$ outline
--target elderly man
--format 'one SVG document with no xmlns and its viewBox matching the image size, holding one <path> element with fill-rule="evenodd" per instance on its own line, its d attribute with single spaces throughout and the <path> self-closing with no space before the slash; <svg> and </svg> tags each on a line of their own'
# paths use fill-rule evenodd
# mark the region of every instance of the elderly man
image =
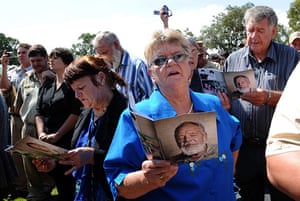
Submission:
<svg viewBox="0 0 300 201">
<path fill-rule="evenodd" d="M 149 97 L 151 95 L 153 88 L 153 84 L 151 79 L 148 74 L 146 65 L 144 61 L 131 55 L 122 47 L 118 38 L 114 33 L 108 31 L 104 31 L 99 33 L 95 38 L 94 42 L 94 46 L 97 56 L 101 57 L 105 57 L 108 61 L 112 63 L 114 70 L 122 77 L 123 77 L 128 86 L 127 87 L 119 87 L 118 91 L 120 91 L 127 97 L 129 96 L 129 92 L 133 94 L 134 102 L 138 102 Z"/>
<path fill-rule="evenodd" d="M 178 126 L 175 130 L 175 137 L 178 147 L 182 150 L 182 154 L 180 157 L 183 159 L 187 159 L 190 161 L 194 161 L 210 159 L 210 158 L 217 157 L 217 146 L 213 146 L 208 144 L 207 133 L 203 125 L 199 123 L 186 121 L 188 122 L 184 122 Z"/>
<path fill-rule="evenodd" d="M 224 67 L 226 72 L 249 70 L 247 69 L 254 69 L 257 89 L 243 94 L 237 101 L 232 101 L 230 113 L 239 118 L 243 132 L 243 143 L 240 150 L 236 168 L 236 181 L 240 188 L 240 193 L 242 200 L 263 201 L 266 186 L 268 186 L 268 182 L 266 174 L 266 166 L 265 153 L 266 141 L 273 113 L 282 92 L 291 73 L 297 64 L 298 60 L 298 55 L 295 49 L 283 44 L 279 44 L 273 41 L 276 35 L 278 18 L 273 9 L 266 6 L 256 6 L 247 10 L 244 17 L 244 24 L 247 36 L 247 45 L 233 53 L 227 58 Z M 272 201 L 277 200 L 284 201 L 289 199 L 271 186 L 269 186 Z"/>
</svg>

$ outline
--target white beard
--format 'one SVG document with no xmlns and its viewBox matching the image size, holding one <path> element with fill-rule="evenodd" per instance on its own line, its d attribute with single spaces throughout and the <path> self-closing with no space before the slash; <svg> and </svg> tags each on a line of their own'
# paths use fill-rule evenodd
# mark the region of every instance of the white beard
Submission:
<svg viewBox="0 0 300 201">
<path fill-rule="evenodd" d="M 242 93 L 246 93 L 251 91 L 250 88 L 239 88 L 238 91 L 240 91 Z"/>
<path fill-rule="evenodd" d="M 181 149 L 185 155 L 190 156 L 201 152 L 205 152 L 206 147 L 206 143 L 200 144 L 192 142 L 188 143 L 185 143 L 187 144 L 183 145 Z"/>
<path fill-rule="evenodd" d="M 120 50 L 116 50 L 113 46 L 113 60 L 112 65 L 114 70 L 116 70 L 120 65 L 122 57 L 121 52 Z"/>
</svg>

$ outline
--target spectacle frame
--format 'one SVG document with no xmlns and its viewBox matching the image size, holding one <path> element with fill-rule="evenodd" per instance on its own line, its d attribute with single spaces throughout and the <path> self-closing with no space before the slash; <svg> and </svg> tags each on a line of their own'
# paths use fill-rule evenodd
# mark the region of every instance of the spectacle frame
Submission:
<svg viewBox="0 0 300 201">
<path fill-rule="evenodd" d="M 170 57 L 161 57 L 154 59 L 155 60 L 151 63 L 154 64 L 157 66 L 162 67 L 168 63 L 170 59 L 171 59 L 177 63 L 180 62 L 184 61 L 188 56 L 189 55 L 182 53 L 178 53 L 180 54 L 176 54 Z"/>
</svg>

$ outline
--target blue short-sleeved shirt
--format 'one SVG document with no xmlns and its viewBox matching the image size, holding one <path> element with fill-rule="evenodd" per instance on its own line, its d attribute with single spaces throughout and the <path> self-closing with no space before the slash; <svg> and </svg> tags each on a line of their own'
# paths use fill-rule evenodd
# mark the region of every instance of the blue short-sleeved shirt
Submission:
<svg viewBox="0 0 300 201">
<path fill-rule="evenodd" d="M 217 118 L 218 152 L 219 157 L 197 163 L 194 172 L 188 164 L 180 164 L 177 174 L 163 187 L 152 191 L 137 199 L 138 200 L 146 200 L 151 201 L 156 200 L 180 201 L 184 200 L 195 201 L 203 200 L 207 201 L 211 200 L 214 201 L 235 200 L 235 196 L 233 190 L 233 157 L 232 152 L 238 150 L 241 144 L 242 136 L 238 120 L 229 114 L 222 106 L 217 96 L 202 94 L 190 91 L 192 101 L 194 105 L 195 112 L 202 112 L 215 111 Z M 122 114 L 113 140 L 104 163 L 104 167 L 106 172 L 108 181 L 115 199 L 118 195 L 115 184 L 120 185 L 128 173 L 140 170 L 142 162 L 146 159 L 142 146 L 130 115 L 129 110 L 125 110 Z M 155 120 L 176 115 L 176 113 L 170 104 L 160 92 L 157 88 L 150 97 L 150 98 L 141 102 L 136 105 L 136 110 L 141 113 Z"/>
</svg>

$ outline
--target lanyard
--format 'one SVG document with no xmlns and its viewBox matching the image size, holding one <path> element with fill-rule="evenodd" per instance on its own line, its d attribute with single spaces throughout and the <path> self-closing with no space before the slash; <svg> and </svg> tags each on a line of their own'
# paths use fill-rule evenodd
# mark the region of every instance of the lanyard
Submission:
<svg viewBox="0 0 300 201">
<path fill-rule="evenodd" d="M 95 139 L 96 132 L 97 133 L 100 126 L 101 118 L 100 118 L 95 121 L 94 120 L 94 113 L 92 112 L 89 125 L 88 130 L 88 140 L 86 144 L 87 147 L 91 147 L 94 143 Z"/>
</svg>

